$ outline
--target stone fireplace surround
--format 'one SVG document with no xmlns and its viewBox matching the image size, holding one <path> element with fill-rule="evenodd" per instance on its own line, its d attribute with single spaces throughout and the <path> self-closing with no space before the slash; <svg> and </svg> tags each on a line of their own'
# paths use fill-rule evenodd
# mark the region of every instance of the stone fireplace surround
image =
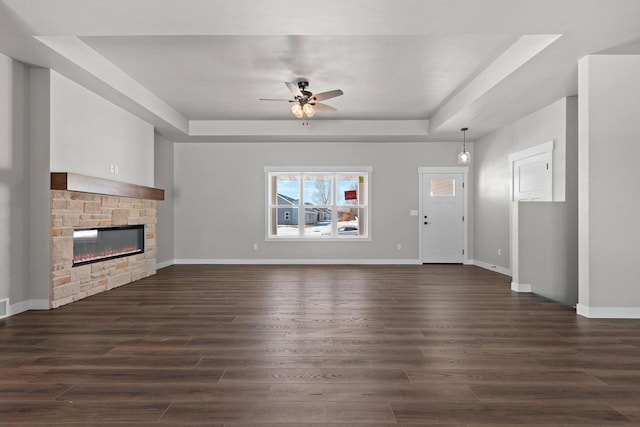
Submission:
<svg viewBox="0 0 640 427">
<path fill-rule="evenodd" d="M 156 201 L 164 198 L 163 190 L 72 174 L 62 173 L 51 173 L 51 265 L 50 308 L 55 308 L 87 297 L 156 274 L 156 241 Z M 130 225 L 145 224 L 145 253 L 73 267 L 73 227 L 84 227 Z"/>
</svg>

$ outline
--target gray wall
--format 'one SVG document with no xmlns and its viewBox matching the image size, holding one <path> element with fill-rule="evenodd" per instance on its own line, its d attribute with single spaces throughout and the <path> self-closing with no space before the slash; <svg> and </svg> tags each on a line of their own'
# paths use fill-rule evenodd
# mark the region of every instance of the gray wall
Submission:
<svg viewBox="0 0 640 427">
<path fill-rule="evenodd" d="M 532 291 L 553 300 L 572 306 L 578 302 L 578 185 L 578 122 L 577 97 L 567 98 L 566 109 L 566 202 L 520 202 L 519 207 L 519 283 L 531 285 Z"/>
<path fill-rule="evenodd" d="M 475 150 L 473 161 L 475 178 L 474 197 L 474 260 L 497 266 L 507 270 L 511 269 L 510 252 L 510 166 L 508 158 L 509 154 L 555 139 L 554 158 L 554 177 L 553 200 L 565 201 L 565 181 L 566 99 L 562 99 L 554 103 L 476 141 L 474 146 Z M 497 255 L 500 248 L 502 255 Z"/>
<path fill-rule="evenodd" d="M 533 292 L 555 301 L 568 305 L 573 306 L 578 302 L 578 253 L 577 206 L 563 202 L 536 202 L 528 203 L 526 207 L 519 210 L 519 215 L 521 227 L 520 231 L 519 248 L 520 259 L 519 268 L 520 283 L 530 285 Z"/>
<path fill-rule="evenodd" d="M 460 145 L 447 143 L 214 143 L 177 143 L 175 147 L 175 258 L 179 260 L 350 260 L 365 260 L 418 261 L 418 217 L 410 216 L 410 210 L 417 210 L 419 202 L 417 169 L 421 166 L 455 166 Z M 265 181 L 264 166 L 372 166 L 371 185 L 371 211 L 372 241 L 364 242 L 265 242 Z M 259 250 L 253 250 L 253 243 L 258 243 Z M 403 250 L 395 248 L 399 242 Z"/>
<path fill-rule="evenodd" d="M 27 108 L 28 104 L 28 79 L 26 67 L 20 63 L 0 53 L 0 299 L 10 298 L 9 304 L 24 302 L 30 298 L 28 285 L 29 265 L 29 165 Z"/>
<path fill-rule="evenodd" d="M 154 175 L 155 187 L 164 189 L 165 193 L 165 201 L 157 201 L 157 226 L 156 230 L 157 248 L 157 263 L 160 267 L 173 263 L 174 257 L 174 204 L 173 200 L 174 194 L 173 190 L 174 182 L 174 143 L 161 136 L 156 134 L 155 139 L 154 156 L 155 160 L 154 171 Z"/>
<path fill-rule="evenodd" d="M 29 277 L 31 298 L 33 302 L 32 308 L 48 308 L 51 289 L 50 283 L 51 277 L 50 252 L 51 216 L 50 177 L 50 131 L 51 127 L 50 100 L 51 70 L 39 68 L 30 68 L 29 73 L 29 98 L 30 182 L 29 191 L 30 195 L 29 216 L 30 226 Z M 38 305 L 34 300 L 39 300 Z"/>
<path fill-rule="evenodd" d="M 638 284 L 637 269 L 640 256 L 640 229 L 638 225 L 638 213 L 640 209 L 640 176 L 638 165 L 640 148 L 640 55 L 610 56 L 590 56 L 582 59 L 579 64 L 579 99 L 580 143 L 579 147 L 580 223 L 579 237 L 580 253 L 580 275 L 578 312 L 589 315 L 622 315 L 632 308 L 632 317 L 640 317 L 640 288 Z"/>
</svg>

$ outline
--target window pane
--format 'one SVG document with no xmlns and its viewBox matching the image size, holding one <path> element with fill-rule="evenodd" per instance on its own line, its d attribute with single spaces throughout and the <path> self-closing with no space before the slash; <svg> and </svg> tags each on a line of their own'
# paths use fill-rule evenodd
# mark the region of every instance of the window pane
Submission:
<svg viewBox="0 0 640 427">
<path fill-rule="evenodd" d="M 305 218 L 304 237 L 331 237 L 332 229 L 331 225 L 332 217 L 332 212 L 331 208 L 321 208 L 305 208 Z"/>
<path fill-rule="evenodd" d="M 275 186 L 274 197 L 277 197 L 277 201 L 272 199 L 272 204 L 283 205 L 299 205 L 300 191 L 299 182 L 300 184 L 300 179 L 299 175 L 279 175 L 274 177 L 275 179 Z"/>
<path fill-rule="evenodd" d="M 342 205 L 352 205 L 365 204 L 365 195 L 363 194 L 365 189 L 365 181 L 364 176 L 339 175 L 336 177 L 337 183 L 336 203 Z"/>
<path fill-rule="evenodd" d="M 276 208 L 272 209 L 272 220 L 274 227 L 272 227 L 272 235 L 277 236 L 299 236 L 298 219 L 298 207 L 288 207 L 286 208 Z"/>
<path fill-rule="evenodd" d="M 316 176 L 308 175 L 304 175 L 304 201 L 305 205 L 332 205 L 332 176 L 314 175 Z"/>
<path fill-rule="evenodd" d="M 338 207 L 337 214 L 338 212 L 337 225 L 337 233 L 339 237 L 346 236 L 360 236 L 364 235 L 364 219 L 363 217 L 364 209 L 360 208 L 354 208 L 346 206 Z"/>
<path fill-rule="evenodd" d="M 455 179 L 431 179 L 431 186 L 430 197 L 455 197 Z"/>
</svg>

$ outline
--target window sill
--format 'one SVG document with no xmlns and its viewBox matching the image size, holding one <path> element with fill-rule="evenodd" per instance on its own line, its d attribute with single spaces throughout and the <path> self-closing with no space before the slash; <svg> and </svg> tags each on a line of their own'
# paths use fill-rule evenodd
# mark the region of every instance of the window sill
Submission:
<svg viewBox="0 0 640 427">
<path fill-rule="evenodd" d="M 264 240 L 267 242 L 369 242 L 373 240 L 369 237 L 360 237 L 356 238 L 350 237 L 328 237 L 306 238 L 300 238 L 284 237 L 280 238 L 276 237 L 269 237 Z"/>
</svg>

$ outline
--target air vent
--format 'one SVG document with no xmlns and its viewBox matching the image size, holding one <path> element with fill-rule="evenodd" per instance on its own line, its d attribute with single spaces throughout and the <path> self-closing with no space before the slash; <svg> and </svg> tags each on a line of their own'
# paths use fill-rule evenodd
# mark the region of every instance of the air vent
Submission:
<svg viewBox="0 0 640 427">
<path fill-rule="evenodd" d="M 0 300 L 0 319 L 7 317 L 8 313 L 7 314 L 8 310 L 9 300 L 8 298 L 6 299 Z"/>
</svg>

